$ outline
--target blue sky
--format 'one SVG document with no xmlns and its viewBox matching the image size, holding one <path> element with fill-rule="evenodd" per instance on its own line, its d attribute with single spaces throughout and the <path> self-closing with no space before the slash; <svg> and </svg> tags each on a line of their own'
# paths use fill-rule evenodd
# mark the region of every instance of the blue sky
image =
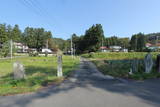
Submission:
<svg viewBox="0 0 160 107">
<path fill-rule="evenodd" d="M 0 13 L 0 23 L 5 23 L 13 25 L 18 24 L 23 31 L 26 26 L 35 27 L 43 27 L 47 30 L 51 30 L 54 37 L 58 37 L 66 39 L 69 38 L 72 33 L 76 33 L 76 34 L 80 35 L 84 34 L 86 29 L 87 29 L 93 25 L 98 23 L 103 25 L 105 36 L 108 37 L 115 35 L 119 37 L 131 37 L 131 35 L 140 32 L 147 33 L 156 32 L 160 32 L 160 0 L 1 0 Z M 31 1 L 29 5 L 23 1 Z"/>
</svg>

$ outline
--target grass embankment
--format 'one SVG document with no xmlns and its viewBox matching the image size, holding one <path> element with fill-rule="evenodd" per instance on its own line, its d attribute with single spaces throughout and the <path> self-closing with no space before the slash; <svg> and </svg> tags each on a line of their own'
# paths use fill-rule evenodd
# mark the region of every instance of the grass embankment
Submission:
<svg viewBox="0 0 160 107">
<path fill-rule="evenodd" d="M 116 53 L 112 52 L 114 53 L 96 53 L 86 54 L 82 55 L 83 57 L 88 58 L 94 63 L 101 72 L 107 75 L 110 75 L 116 77 L 126 78 L 140 80 L 148 79 L 153 78 L 158 78 L 160 77 L 160 73 L 156 72 L 155 63 L 154 65 L 151 73 L 148 74 L 144 72 L 144 58 L 147 53 L 143 52 L 139 52 L 123 53 Z M 139 63 L 138 64 L 138 72 L 134 73 L 131 75 L 129 75 L 129 74 L 131 67 L 132 62 L 135 58 L 137 59 Z M 153 57 L 154 62 L 155 62 L 156 56 L 159 54 L 155 52 L 153 53 L 151 53 Z"/>
<path fill-rule="evenodd" d="M 64 78 L 59 78 L 55 75 L 57 75 L 57 58 L 55 57 L 28 57 L 24 58 L 16 58 L 11 61 L 12 60 L 1 60 L 0 63 L 0 95 L 6 95 L 22 93 L 33 92 L 41 88 L 50 84 L 57 83 L 61 82 Z M 70 56 L 63 56 L 63 73 L 64 77 L 68 76 L 71 72 L 72 71 L 76 68 L 79 63 L 79 58 L 72 60 Z M 26 79 L 22 80 L 14 80 L 13 78 L 13 74 L 12 70 L 13 62 L 15 62 L 18 61 L 25 65 L 25 69 L 26 75 Z"/>
</svg>

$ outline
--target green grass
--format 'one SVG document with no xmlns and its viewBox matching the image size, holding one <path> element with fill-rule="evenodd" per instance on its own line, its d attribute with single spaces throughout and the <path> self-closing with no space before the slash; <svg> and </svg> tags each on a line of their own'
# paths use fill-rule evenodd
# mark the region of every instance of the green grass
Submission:
<svg viewBox="0 0 160 107">
<path fill-rule="evenodd" d="M 120 53 L 110 52 L 112 53 L 96 53 L 86 54 L 82 55 L 83 57 L 88 58 L 94 63 L 101 72 L 107 75 L 110 75 L 116 77 L 131 79 L 140 80 L 148 79 L 153 78 L 158 78 L 160 77 L 160 73 L 156 72 L 155 64 L 153 67 L 152 72 L 148 74 L 144 72 L 144 58 L 147 53 L 143 52 L 139 52 L 123 53 L 122 52 Z M 135 59 L 139 60 L 138 72 L 134 73 L 133 75 L 129 75 L 130 70 L 131 68 L 131 64 L 134 58 L 137 58 Z M 156 58 L 156 56 L 159 54 L 155 52 L 153 53 L 151 53 L 153 57 L 154 62 Z"/>
<path fill-rule="evenodd" d="M 131 52 L 127 53 L 121 52 L 111 52 L 107 53 L 97 53 L 83 54 L 82 56 L 86 58 L 94 59 L 99 60 L 97 59 L 104 60 L 102 59 L 106 60 L 104 59 L 111 60 L 127 60 L 136 58 L 139 59 L 143 59 L 147 53 L 148 52 Z M 160 53 L 158 52 L 153 52 L 151 53 L 154 59 L 156 58 L 156 56 Z"/>
<path fill-rule="evenodd" d="M 57 83 L 61 82 L 64 78 L 59 78 L 56 76 L 57 72 L 57 58 L 55 57 L 27 57 L 23 58 L 17 58 L 12 60 L 1 60 L 0 63 L 0 95 L 6 95 L 22 93 L 32 92 L 36 91 L 41 88 L 50 84 Z M 76 68 L 79 63 L 79 58 L 72 60 L 70 56 L 63 56 L 63 71 L 64 77 L 66 77 L 70 75 L 71 71 L 72 71 Z M 18 61 L 25 65 L 25 69 L 26 75 L 26 79 L 22 80 L 14 80 L 13 77 L 13 72 L 12 70 L 13 62 L 15 62 Z"/>
</svg>

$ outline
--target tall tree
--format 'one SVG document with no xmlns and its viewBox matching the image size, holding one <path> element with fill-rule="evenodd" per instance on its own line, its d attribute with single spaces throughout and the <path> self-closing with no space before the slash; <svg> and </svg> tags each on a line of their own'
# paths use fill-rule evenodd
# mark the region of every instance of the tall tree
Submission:
<svg viewBox="0 0 160 107">
<path fill-rule="evenodd" d="M 100 47 L 102 43 L 102 39 L 104 39 L 104 34 L 103 29 L 101 24 L 98 24 L 94 25 L 86 31 L 85 35 L 84 36 L 85 45 L 84 43 L 85 47 L 85 50 L 88 52 L 93 52 L 97 51 Z"/>
<path fill-rule="evenodd" d="M 0 24 L 0 43 L 4 43 L 4 42 L 8 41 L 8 38 L 6 30 L 6 24 Z"/>
<path fill-rule="evenodd" d="M 49 46 L 49 39 L 53 38 L 52 37 L 52 33 L 50 31 L 46 31 L 42 28 L 31 28 L 27 27 L 24 32 L 23 34 L 25 41 L 26 44 L 31 48 L 35 48 L 39 51 L 41 51 L 39 50 L 47 46 L 46 45 L 47 43 Z"/>
<path fill-rule="evenodd" d="M 21 41 L 21 39 L 22 35 L 18 25 L 16 24 L 13 28 L 11 35 L 11 38 L 9 39 L 13 39 L 12 40 L 17 42 Z"/>
<path fill-rule="evenodd" d="M 143 33 L 139 33 L 134 35 L 133 35 L 130 42 L 131 48 L 132 50 L 139 51 L 143 51 L 143 50 L 145 47 L 146 42 L 146 38 L 144 34 Z"/>
</svg>

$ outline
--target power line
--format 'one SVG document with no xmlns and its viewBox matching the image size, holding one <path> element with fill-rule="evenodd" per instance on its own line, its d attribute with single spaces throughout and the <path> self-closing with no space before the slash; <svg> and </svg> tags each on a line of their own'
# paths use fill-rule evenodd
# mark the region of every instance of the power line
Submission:
<svg viewBox="0 0 160 107">
<path fill-rule="evenodd" d="M 34 6 L 31 5 L 28 1 L 24 0 L 18 0 L 19 2 L 30 10 L 37 15 L 41 15 L 40 14 L 37 10 L 35 10 Z M 33 8 L 34 8 L 34 9 L 33 10 Z"/>
<path fill-rule="evenodd" d="M 45 16 L 49 18 L 49 20 L 47 20 L 49 24 L 52 24 L 52 20 L 54 20 L 54 22 L 55 22 L 62 28 L 58 22 L 57 20 L 56 22 L 56 19 L 50 15 L 46 9 L 47 8 L 44 8 L 38 0 L 27 0 L 31 2 L 33 6 L 37 7 L 37 10 L 38 8 L 40 12 Z"/>
<path fill-rule="evenodd" d="M 43 17 L 47 15 L 44 15 L 44 11 L 43 14 L 40 9 L 35 5 L 35 2 L 33 5 L 33 1 L 27 0 L 18 0 L 19 2 L 33 12 L 37 15 Z M 48 25 L 48 26 L 52 26 L 50 21 L 49 23 L 48 20 L 45 20 Z"/>
<path fill-rule="evenodd" d="M 34 0 L 35 1 L 31 0 L 29 0 L 27 1 L 31 3 L 31 5 L 32 5 L 38 9 L 41 14 L 50 18 L 50 17 L 47 11 L 42 7 L 38 1 Z M 38 4 L 38 5 L 37 6 L 37 4 Z"/>
</svg>

